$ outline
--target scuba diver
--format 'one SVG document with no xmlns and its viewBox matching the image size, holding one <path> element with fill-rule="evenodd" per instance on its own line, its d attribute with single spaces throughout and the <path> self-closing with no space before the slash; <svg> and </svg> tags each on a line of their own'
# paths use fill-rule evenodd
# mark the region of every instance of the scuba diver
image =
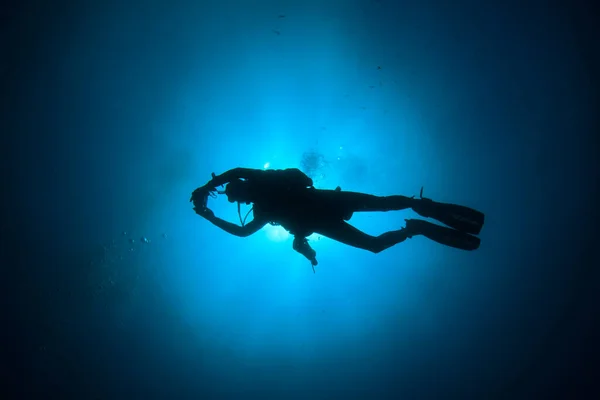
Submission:
<svg viewBox="0 0 600 400">
<path fill-rule="evenodd" d="M 347 245 L 377 253 L 417 235 L 421 235 L 441 244 L 464 250 L 476 250 L 480 245 L 480 239 L 473 235 L 479 235 L 484 221 L 484 213 L 464 206 L 437 202 L 422 196 L 423 187 L 418 198 L 399 195 L 379 196 L 356 192 L 344 191 L 339 187 L 334 190 L 315 189 L 312 179 L 296 168 L 280 170 L 267 170 L 243 168 L 234 168 L 220 175 L 212 174 L 212 178 L 207 184 L 194 190 L 190 200 L 194 205 L 195 212 L 226 232 L 239 237 L 250 236 L 268 224 L 280 225 L 294 236 L 293 249 L 306 257 L 314 268 L 317 264 L 316 253 L 308 243 L 307 237 L 316 233 Z M 418 219 L 406 219 L 406 226 L 398 230 L 386 232 L 378 236 L 372 236 L 359 230 L 347 222 L 355 212 L 383 212 L 410 209 L 423 217 L 435 219 L 449 227 Z M 215 197 L 217 193 L 226 195 L 230 203 L 237 202 L 241 225 L 233 224 L 215 216 L 207 206 L 208 196 Z M 240 211 L 240 203 L 254 205 L 243 220 Z M 253 210 L 253 219 L 246 223 L 249 212 Z M 225 185 L 225 191 L 217 191 L 217 187 Z"/>
</svg>

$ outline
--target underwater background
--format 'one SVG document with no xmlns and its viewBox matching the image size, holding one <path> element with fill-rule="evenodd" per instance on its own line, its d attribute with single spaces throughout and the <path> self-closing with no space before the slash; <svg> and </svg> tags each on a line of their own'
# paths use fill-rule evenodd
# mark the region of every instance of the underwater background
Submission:
<svg viewBox="0 0 600 400">
<path fill-rule="evenodd" d="M 102 399 L 478 399 L 591 398 L 598 394 L 598 258 L 594 228 L 598 188 L 598 42 L 592 40 L 596 17 L 590 5 L 544 1 L 254 1 L 230 0 L 195 2 L 191 1 L 12 2 L 2 16 L 2 166 L 3 398 Z M 217 174 L 238 166 L 254 168 L 300 168 L 314 177 L 316 187 L 415 196 L 423 185 L 426 197 L 476 208 L 487 214 L 480 250 L 464 253 L 417 236 L 377 255 L 317 236 L 309 238 L 320 262 L 314 274 L 307 260 L 292 250 L 292 240 L 281 227 L 268 226 L 247 239 L 230 236 L 196 215 L 189 200 L 191 192 Z M 352 223 L 372 235 L 401 227 L 414 211 L 354 215 Z M 238 209 L 221 196 L 208 202 L 216 214 L 236 223 Z"/>
</svg>

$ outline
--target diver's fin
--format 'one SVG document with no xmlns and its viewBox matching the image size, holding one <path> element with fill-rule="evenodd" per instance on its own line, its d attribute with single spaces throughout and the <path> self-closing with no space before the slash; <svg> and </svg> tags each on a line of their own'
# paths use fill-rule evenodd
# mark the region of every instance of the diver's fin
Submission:
<svg viewBox="0 0 600 400">
<path fill-rule="evenodd" d="M 433 218 L 457 230 L 467 233 L 475 235 L 479 234 L 484 223 L 485 215 L 481 212 L 471 208 L 464 206 L 446 203 L 435 202 L 430 199 L 422 197 L 423 189 L 421 187 L 420 196 L 421 198 L 415 201 L 415 205 L 412 208 L 415 212 L 424 217 L 428 218 Z"/>
<path fill-rule="evenodd" d="M 422 235 L 438 243 L 459 249 L 470 251 L 478 249 L 480 245 L 480 240 L 478 237 L 453 229 L 434 224 L 427 221 L 415 219 L 408 219 L 406 222 L 406 232 L 409 237 L 417 235 Z"/>
</svg>

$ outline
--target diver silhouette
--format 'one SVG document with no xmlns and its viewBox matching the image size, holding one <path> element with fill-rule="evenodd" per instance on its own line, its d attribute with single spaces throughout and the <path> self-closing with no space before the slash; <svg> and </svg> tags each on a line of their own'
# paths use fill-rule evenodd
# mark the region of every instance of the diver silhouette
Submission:
<svg viewBox="0 0 600 400">
<path fill-rule="evenodd" d="M 194 190 L 190 200 L 194 205 L 195 212 L 226 232 L 239 237 L 249 237 L 267 224 L 280 225 L 294 236 L 293 249 L 306 257 L 314 268 L 317 264 L 316 253 L 308 243 L 307 237 L 316 233 L 347 245 L 377 253 L 414 236 L 421 235 L 441 244 L 464 250 L 476 250 L 480 245 L 479 235 L 484 222 L 484 214 L 471 208 L 459 205 L 436 202 L 422 196 L 423 188 L 418 198 L 399 195 L 378 196 L 357 192 L 343 191 L 339 186 L 334 190 L 315 189 L 312 179 L 298 169 L 268 170 L 241 168 L 234 168 L 220 175 L 212 174 L 212 178 L 207 184 Z M 406 226 L 398 230 L 386 232 L 378 236 L 372 236 L 359 230 L 347 222 L 355 212 L 385 212 L 410 208 L 421 216 L 435 219 L 449 227 L 445 227 L 418 219 L 406 219 Z M 208 196 L 215 197 L 217 193 L 226 195 L 230 203 L 237 202 L 241 225 L 233 224 L 215 216 L 207 206 Z M 253 204 L 253 219 L 246 224 L 247 214 L 243 220 L 240 211 L 240 203 Z M 225 191 L 217 191 L 217 187 L 225 185 Z"/>
</svg>

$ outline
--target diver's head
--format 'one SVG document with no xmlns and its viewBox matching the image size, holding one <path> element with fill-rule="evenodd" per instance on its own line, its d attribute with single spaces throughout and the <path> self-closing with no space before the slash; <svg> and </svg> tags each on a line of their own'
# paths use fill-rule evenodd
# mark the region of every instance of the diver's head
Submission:
<svg viewBox="0 0 600 400">
<path fill-rule="evenodd" d="M 249 203 L 252 202 L 250 191 L 250 183 L 246 181 L 239 179 L 235 179 L 226 185 L 225 194 L 227 195 L 228 201 L 232 203 L 237 202 Z"/>
</svg>

